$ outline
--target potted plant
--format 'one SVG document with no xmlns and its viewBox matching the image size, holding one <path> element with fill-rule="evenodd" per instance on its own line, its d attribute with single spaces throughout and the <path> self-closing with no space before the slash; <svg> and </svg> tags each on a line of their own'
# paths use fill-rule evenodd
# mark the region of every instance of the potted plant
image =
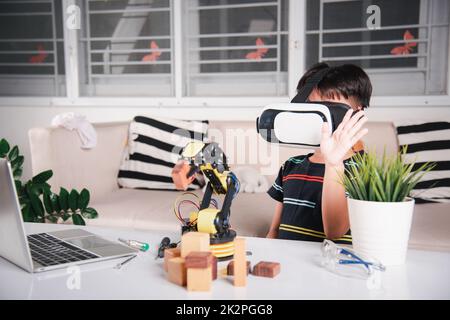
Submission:
<svg viewBox="0 0 450 320">
<path fill-rule="evenodd" d="M 406 147 L 401 152 L 389 157 L 384 153 L 381 162 L 377 158 L 375 152 L 359 153 L 354 156 L 351 165 L 346 167 L 345 172 L 340 178 L 348 194 L 348 207 L 353 246 L 356 251 L 375 258 L 386 265 L 400 265 L 405 263 L 415 200 L 409 197 L 411 191 L 421 179 L 425 173 L 431 170 L 435 166 L 427 162 L 414 171 L 414 163 L 405 163 L 402 158 L 406 152 Z"/>
<path fill-rule="evenodd" d="M 98 217 L 98 213 L 95 209 L 88 206 L 90 201 L 90 194 L 88 190 L 84 189 L 80 192 L 74 189 L 69 191 L 61 187 L 59 194 L 52 192 L 48 180 L 53 176 L 53 170 L 48 170 L 40 173 L 24 183 L 20 180 L 22 175 L 23 169 L 24 158 L 20 153 L 18 146 L 11 147 L 6 139 L 0 139 L 0 158 L 5 158 L 10 162 L 21 207 L 22 214 L 24 222 L 35 222 L 44 223 L 48 222 L 55 223 L 67 223 L 71 220 L 74 225 L 85 225 L 85 219 L 94 219 Z"/>
</svg>

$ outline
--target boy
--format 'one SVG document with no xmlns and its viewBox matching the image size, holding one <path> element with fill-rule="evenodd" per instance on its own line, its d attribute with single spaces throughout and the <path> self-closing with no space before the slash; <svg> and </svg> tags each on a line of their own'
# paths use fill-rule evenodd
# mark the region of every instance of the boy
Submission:
<svg viewBox="0 0 450 320">
<path fill-rule="evenodd" d="M 349 220 L 345 190 L 339 181 L 340 174 L 344 173 L 344 169 L 360 144 L 360 139 L 369 131 L 363 127 L 367 120 L 363 109 L 368 107 L 372 91 L 370 79 L 362 69 L 354 65 L 345 65 L 330 67 L 325 63 L 319 63 L 308 70 L 299 82 L 297 90 L 301 89 L 309 78 L 321 70 L 328 68 L 324 76 L 308 97 L 308 101 L 330 101 L 343 103 L 351 106 L 338 128 L 331 134 L 331 130 L 327 124 L 323 126 L 320 148 L 313 153 L 292 158 L 284 163 L 273 186 L 269 189 L 268 194 L 277 201 L 275 212 L 267 237 L 284 239 L 314 241 L 321 241 L 325 238 L 345 243 L 351 243 L 351 238 L 349 230 Z M 352 117 L 354 111 L 358 112 Z"/>
</svg>

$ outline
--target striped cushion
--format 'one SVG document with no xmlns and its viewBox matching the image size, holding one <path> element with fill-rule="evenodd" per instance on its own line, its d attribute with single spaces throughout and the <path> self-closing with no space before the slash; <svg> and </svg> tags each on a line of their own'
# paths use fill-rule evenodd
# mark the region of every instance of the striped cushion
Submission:
<svg viewBox="0 0 450 320">
<path fill-rule="evenodd" d="M 436 202 L 450 202 L 450 122 L 431 122 L 427 123 L 419 122 L 407 122 L 409 123 L 396 124 L 400 148 L 408 144 L 407 154 L 405 156 L 405 161 L 409 163 L 416 162 L 416 169 L 426 162 L 432 162 L 436 163 L 436 167 L 424 176 L 422 180 L 416 186 L 411 195 L 415 198 L 417 203 Z"/>
<path fill-rule="evenodd" d="M 150 118 L 138 116 L 130 123 L 128 144 L 118 175 L 118 185 L 125 188 L 142 189 L 176 190 L 171 177 L 172 169 L 179 159 L 179 154 L 182 148 L 189 142 L 193 140 L 205 141 L 207 135 L 208 121 L 185 121 L 172 119 L 158 118 Z M 199 189 L 201 185 L 196 179 L 189 187 L 189 190 Z"/>
</svg>

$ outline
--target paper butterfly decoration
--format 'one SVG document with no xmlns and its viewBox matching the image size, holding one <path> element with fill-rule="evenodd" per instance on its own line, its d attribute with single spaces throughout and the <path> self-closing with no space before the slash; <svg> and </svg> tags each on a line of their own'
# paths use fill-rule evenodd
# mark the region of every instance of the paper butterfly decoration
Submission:
<svg viewBox="0 0 450 320">
<path fill-rule="evenodd" d="M 265 45 L 264 41 L 260 38 L 259 37 L 256 41 L 257 50 L 251 52 L 246 55 L 246 59 L 251 60 L 261 60 L 269 50 L 268 48 L 264 47 Z"/>
<path fill-rule="evenodd" d="M 398 46 L 393 48 L 390 53 L 393 55 L 407 55 L 411 53 L 413 49 L 413 48 L 417 46 L 417 42 L 407 42 L 402 46 Z M 414 38 L 414 37 L 410 32 L 408 29 L 407 31 L 405 31 L 403 38 L 406 41 L 415 39 Z"/>
<path fill-rule="evenodd" d="M 43 45 L 42 44 L 38 44 L 37 47 L 39 54 L 32 56 L 29 59 L 29 63 L 43 63 L 46 58 L 47 58 L 48 54 L 48 53 L 45 52 L 45 49 Z"/>
<path fill-rule="evenodd" d="M 152 41 L 150 47 L 153 51 L 153 52 L 149 54 L 144 56 L 142 59 L 142 61 L 154 61 L 158 60 L 162 53 L 159 49 L 159 47 L 155 41 Z"/>
</svg>

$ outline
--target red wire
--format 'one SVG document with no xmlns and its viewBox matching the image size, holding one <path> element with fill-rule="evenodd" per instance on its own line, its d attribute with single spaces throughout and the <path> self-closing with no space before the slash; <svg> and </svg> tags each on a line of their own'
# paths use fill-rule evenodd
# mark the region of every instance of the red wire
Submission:
<svg viewBox="0 0 450 320">
<path fill-rule="evenodd" d="M 185 221 L 181 213 L 181 207 L 185 204 L 190 204 L 195 207 L 198 209 L 196 210 L 200 210 L 200 205 L 196 203 L 193 201 L 185 199 L 185 200 L 180 201 L 178 204 L 178 210 L 176 213 L 177 218 L 181 221 L 179 222 L 185 223 Z M 211 202 L 213 206 L 217 209 L 218 209 L 218 203 L 216 199 L 211 199 Z M 194 224 L 197 220 L 196 218 L 195 220 L 187 224 L 190 226 Z M 187 192 L 183 195 L 192 195 L 197 196 L 193 193 Z"/>
<path fill-rule="evenodd" d="M 186 203 L 190 204 L 196 207 L 198 211 L 200 209 L 199 205 L 194 202 L 190 200 L 185 200 L 181 201 L 178 205 L 178 213 L 181 218 L 181 221 L 185 222 L 181 214 L 181 206 Z"/>
</svg>

